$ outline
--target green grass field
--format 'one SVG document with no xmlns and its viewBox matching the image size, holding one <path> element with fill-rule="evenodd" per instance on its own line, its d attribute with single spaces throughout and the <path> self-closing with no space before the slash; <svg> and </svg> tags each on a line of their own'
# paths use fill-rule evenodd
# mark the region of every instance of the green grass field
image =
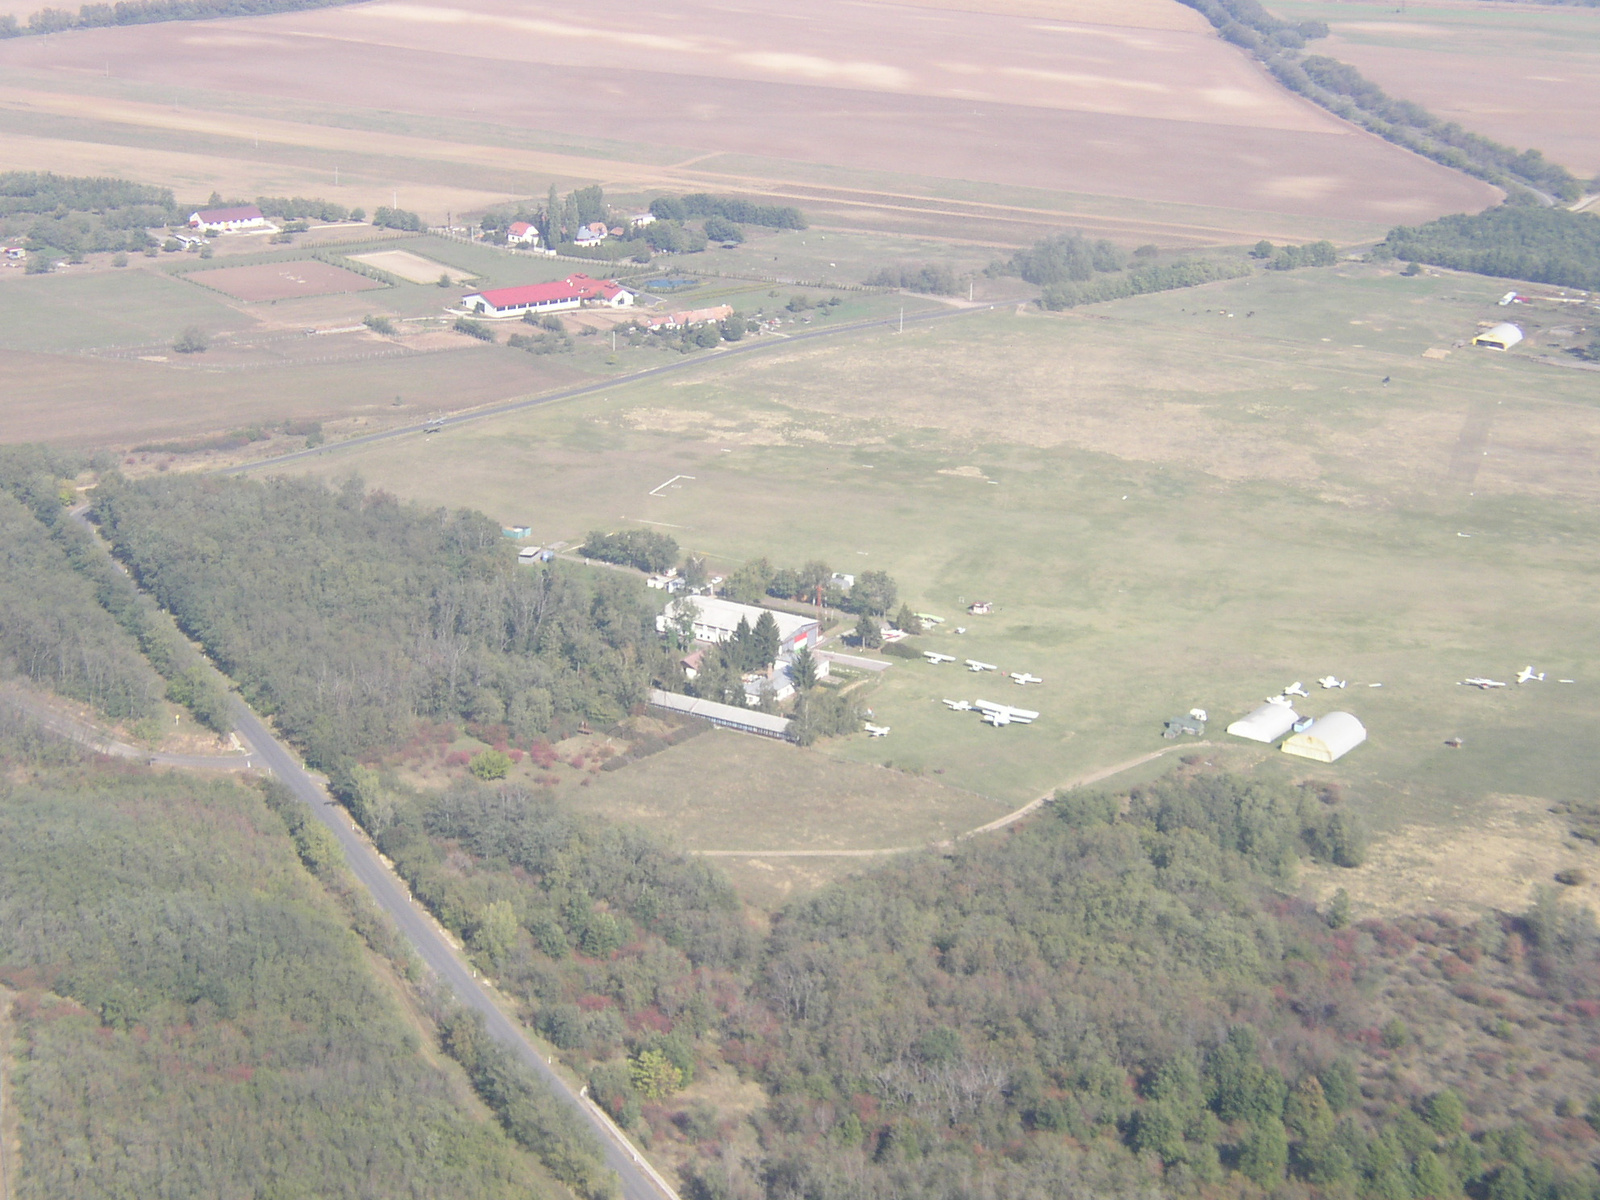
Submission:
<svg viewBox="0 0 1600 1200">
<path fill-rule="evenodd" d="M 63 353 L 110 346 L 169 341 L 188 325 L 197 325 L 211 333 L 248 327 L 253 321 L 229 306 L 220 295 L 156 272 L 132 266 L 111 272 L 77 273 L 71 267 L 58 274 L 6 279 L 0 290 L 0 349 Z"/>
<path fill-rule="evenodd" d="M 1230 743 L 1221 726 L 1297 678 L 1313 692 L 1302 711 L 1353 710 L 1369 727 L 1370 742 L 1329 768 L 1235 743 L 1270 774 L 1344 782 L 1380 829 L 1420 820 L 1461 823 L 1497 792 L 1566 799 L 1589 794 L 1600 754 L 1588 732 L 1600 712 L 1600 642 L 1592 618 L 1592 565 L 1600 535 L 1591 455 L 1600 439 L 1600 393 L 1593 373 L 1539 363 L 1567 306 L 1519 308 L 1532 352 L 1507 355 L 1452 346 L 1500 315 L 1498 282 L 1445 275 L 1409 279 L 1353 264 L 1120 302 L 1063 315 L 989 311 L 930 327 L 785 348 L 583 401 L 327 458 L 316 469 L 331 476 L 358 469 L 368 482 L 433 503 L 474 504 L 547 540 L 645 520 L 726 567 L 759 554 L 783 564 L 820 556 L 839 570 L 888 569 L 915 608 L 949 618 L 923 645 L 1045 677 L 1026 691 L 995 675 L 900 660 L 868 696 L 888 739 L 839 738 L 823 750 L 848 763 L 892 763 L 1012 807 L 1077 777 L 1163 747 L 1161 719 L 1199 705 L 1212 713 L 1209 741 Z M 939 701 L 982 697 L 1040 709 L 1036 725 L 993 729 Z M 1508 679 L 1528 661 L 1550 673 L 1545 683 L 1485 692 L 1457 684 L 1469 674 Z M 621 773 L 677 794 L 670 753 Z M 1351 686 L 1324 693 L 1312 681 L 1331 672 Z M 966 618 L 966 603 L 990 600 L 994 615 Z M 673 475 L 692 476 L 657 498 L 646 493 Z M 761 810 L 780 824 L 781 796 Z"/>
</svg>

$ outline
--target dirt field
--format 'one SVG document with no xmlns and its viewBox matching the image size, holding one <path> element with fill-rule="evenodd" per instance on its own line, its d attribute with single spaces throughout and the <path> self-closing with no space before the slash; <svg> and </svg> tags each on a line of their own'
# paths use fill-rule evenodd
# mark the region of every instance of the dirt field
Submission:
<svg viewBox="0 0 1600 1200">
<path fill-rule="evenodd" d="M 1334 35 L 1316 49 L 1353 65 L 1390 92 L 1422 104 L 1440 116 L 1519 148 L 1535 147 L 1584 178 L 1600 172 L 1600 9 L 1575 5 L 1495 4 L 1456 0 L 1413 0 L 1399 9 L 1387 0 L 1286 0 L 1273 8 L 1291 19 L 1320 19 L 1329 23 Z"/>
<path fill-rule="evenodd" d="M 383 270 L 414 283 L 423 284 L 435 283 L 441 276 L 448 276 L 454 283 L 473 278 L 472 274 L 404 250 L 390 250 L 350 255 L 351 259 Z"/>
<path fill-rule="evenodd" d="M 743 190 L 781 197 L 815 166 L 901 178 L 891 192 L 939 195 L 939 179 L 1249 213 L 1257 230 L 1288 217 L 1381 225 L 1483 206 L 1494 191 L 1373 139 L 1281 91 L 1239 51 L 1218 40 L 1194 13 L 1166 0 L 1146 0 L 1124 11 L 1097 0 L 1065 0 L 1057 5 L 885 7 L 834 0 L 780 17 L 753 3 L 662 10 L 636 0 L 608 10 L 604 23 L 574 21 L 550 0 L 529 5 L 500 0 L 487 6 L 387 2 L 264 18 L 93 31 L 0 45 L 0 126 L 22 137 L 98 144 L 137 141 L 154 149 L 214 155 L 220 172 L 268 159 L 280 178 L 292 160 L 310 174 L 296 187 L 353 204 L 400 202 L 439 218 L 450 202 L 440 191 L 539 195 L 549 181 L 602 180 L 619 189 L 668 186 Z M 966 237 L 1011 244 L 1028 239 L 999 206 L 965 226 Z M 918 207 L 880 195 L 861 197 L 864 216 Z M 832 202 L 847 209 L 854 183 L 831 184 Z M 895 54 L 839 49 L 896 46 Z M 926 230 L 927 214 L 901 213 Z"/>
<path fill-rule="evenodd" d="M 191 282 L 210 287 L 246 302 L 272 301 L 382 289 L 386 284 L 314 259 L 290 263 L 229 267 L 192 272 L 184 277 Z"/>
</svg>

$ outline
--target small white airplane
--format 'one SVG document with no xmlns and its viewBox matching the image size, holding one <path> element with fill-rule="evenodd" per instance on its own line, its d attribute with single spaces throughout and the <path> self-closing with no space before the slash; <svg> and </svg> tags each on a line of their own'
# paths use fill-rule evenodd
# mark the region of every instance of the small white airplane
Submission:
<svg viewBox="0 0 1600 1200">
<path fill-rule="evenodd" d="M 1308 693 L 1304 689 L 1300 681 L 1295 681 L 1284 689 L 1282 694 L 1285 696 L 1292 696 L 1307 697 Z"/>
<path fill-rule="evenodd" d="M 941 624 L 945 623 L 945 619 L 941 617 L 925 613 L 915 613 L 914 615 L 925 623 L 934 624 Z"/>
<path fill-rule="evenodd" d="M 1518 684 L 1522 684 L 1532 681 L 1543 681 L 1545 678 L 1545 672 L 1539 672 L 1535 673 L 1532 666 L 1528 665 L 1523 670 L 1518 673 L 1516 680 Z"/>
<path fill-rule="evenodd" d="M 969 659 L 964 662 L 971 672 L 998 671 L 997 665 L 978 661 L 978 660 Z"/>
<path fill-rule="evenodd" d="M 1343 689 L 1347 687 L 1347 681 L 1340 680 L 1331 675 L 1320 678 L 1317 682 L 1324 689 L 1332 689 L 1336 688 Z"/>
<path fill-rule="evenodd" d="M 945 699 L 941 702 L 953 711 L 970 711 L 973 706 L 969 701 Z"/>
<path fill-rule="evenodd" d="M 1293 701 L 1288 695 L 1280 694 L 1266 698 L 1265 704 L 1276 705 L 1293 708 Z"/>
<path fill-rule="evenodd" d="M 973 707 L 984 714 L 984 719 L 992 724 L 1030 723 L 1038 718 L 1040 714 L 1036 711 L 1023 709 L 1008 705 L 1000 704 L 979 699 L 973 702 Z"/>
<path fill-rule="evenodd" d="M 1460 682 L 1465 685 L 1474 686 L 1484 690 L 1507 687 L 1506 683 L 1483 677 L 1470 677 Z"/>
<path fill-rule="evenodd" d="M 1012 672 L 1009 677 L 1019 685 L 1026 685 L 1031 683 L 1038 684 L 1042 684 L 1042 678 L 1026 672 Z"/>
<path fill-rule="evenodd" d="M 932 664 L 951 663 L 957 661 L 955 656 L 943 654 L 932 651 L 924 651 L 922 656 Z"/>
<path fill-rule="evenodd" d="M 868 735 L 874 738 L 883 737 L 891 732 L 891 727 L 877 725 L 870 723 L 864 723 L 864 728 Z"/>
<path fill-rule="evenodd" d="M 959 635 L 967 632 L 967 627 L 955 627 L 954 632 Z"/>
</svg>

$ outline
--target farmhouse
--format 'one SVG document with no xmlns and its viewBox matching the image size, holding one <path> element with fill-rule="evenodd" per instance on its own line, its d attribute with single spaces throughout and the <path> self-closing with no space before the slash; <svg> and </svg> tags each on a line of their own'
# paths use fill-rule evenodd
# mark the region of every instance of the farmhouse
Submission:
<svg viewBox="0 0 1600 1200">
<path fill-rule="evenodd" d="M 1281 748 L 1285 753 L 1326 763 L 1335 761 L 1366 740 L 1367 732 L 1359 720 L 1347 712 L 1335 711 L 1313 721 L 1308 729 L 1285 740 Z"/>
<path fill-rule="evenodd" d="M 1524 334 L 1517 325 L 1503 322 L 1473 339 L 1473 344 L 1499 350 L 1506 351 L 1523 340 Z"/>
<path fill-rule="evenodd" d="M 251 205 L 229 208 L 201 210 L 192 213 L 188 223 L 191 228 L 207 231 L 226 232 L 267 227 L 267 221 L 257 206 Z"/>
<path fill-rule="evenodd" d="M 518 221 L 511 224 L 507 232 L 507 244 L 538 247 L 540 239 L 537 228 L 530 223 Z"/>
<path fill-rule="evenodd" d="M 649 317 L 642 323 L 648 330 L 685 328 L 709 322 L 719 322 L 731 316 L 734 310 L 728 304 L 713 307 L 693 310 L 686 310 Z"/>
<path fill-rule="evenodd" d="M 815 646 L 821 628 L 815 619 L 711 597 L 689 597 L 672 601 L 657 619 L 657 631 L 664 633 L 686 605 L 694 609 L 693 630 L 695 641 L 721 643 L 732 638 L 742 619 L 752 630 L 764 613 L 770 614 L 777 624 L 781 654 L 789 654 L 802 647 Z"/>
<path fill-rule="evenodd" d="M 629 225 L 634 228 L 642 228 L 655 223 L 656 219 L 653 213 L 647 211 L 632 214 L 629 218 Z"/>
<path fill-rule="evenodd" d="M 586 302 L 617 308 L 632 306 L 634 294 L 613 280 L 597 281 L 582 273 L 576 273 L 561 281 L 490 290 L 465 296 L 460 305 L 469 312 L 498 316 L 513 316 L 531 312 L 546 312 L 577 308 Z"/>
<path fill-rule="evenodd" d="M 580 227 L 573 238 L 575 246 L 584 247 L 598 246 L 609 234 L 607 226 L 601 222 L 594 222 Z"/>
<path fill-rule="evenodd" d="M 1289 705 L 1268 703 L 1259 707 L 1244 717 L 1230 724 L 1226 729 L 1229 734 L 1255 741 L 1269 744 L 1291 731 L 1299 717 Z"/>
</svg>

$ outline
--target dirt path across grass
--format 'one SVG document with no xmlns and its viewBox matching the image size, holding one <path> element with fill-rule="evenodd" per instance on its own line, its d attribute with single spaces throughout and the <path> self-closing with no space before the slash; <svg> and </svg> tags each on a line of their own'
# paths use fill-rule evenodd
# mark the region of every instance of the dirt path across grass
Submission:
<svg viewBox="0 0 1600 1200">
<path fill-rule="evenodd" d="M 954 840 L 963 840 L 1002 829 L 1031 814 L 1054 797 L 1060 791 L 1069 790 L 1099 782 L 1162 757 L 1174 751 L 1213 745 L 1209 740 L 1164 748 L 1078 777 L 1028 803 L 1015 811 L 960 835 Z M 925 847 L 919 846 L 900 846 L 879 849 L 805 850 L 706 850 L 693 852 L 705 857 L 753 858 L 856 857 L 876 857 L 911 852 Z M 939 848 L 948 848 L 952 843 L 948 841 L 934 844 Z"/>
</svg>

